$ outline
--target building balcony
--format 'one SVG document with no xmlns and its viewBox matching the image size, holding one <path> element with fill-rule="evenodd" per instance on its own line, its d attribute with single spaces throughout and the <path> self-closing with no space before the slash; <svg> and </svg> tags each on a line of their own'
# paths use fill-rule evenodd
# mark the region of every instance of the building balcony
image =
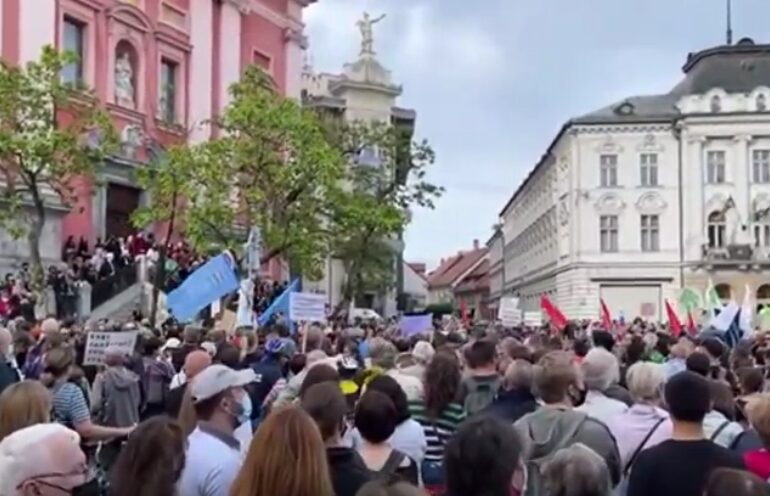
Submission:
<svg viewBox="0 0 770 496">
<path fill-rule="evenodd" d="M 726 268 L 735 268 L 745 270 L 763 267 L 770 267 L 770 247 L 757 247 L 747 244 L 734 244 L 721 247 L 713 247 L 706 245 L 702 245 L 702 257 L 703 265 L 710 269 L 723 267 Z"/>
</svg>

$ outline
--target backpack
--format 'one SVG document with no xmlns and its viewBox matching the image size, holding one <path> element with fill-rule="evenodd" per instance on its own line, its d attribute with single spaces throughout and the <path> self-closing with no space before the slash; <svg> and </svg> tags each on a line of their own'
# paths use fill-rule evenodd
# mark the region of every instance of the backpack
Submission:
<svg viewBox="0 0 770 496">
<path fill-rule="evenodd" d="M 473 415 L 482 411 L 492 404 L 497 397 L 501 382 L 499 377 L 492 380 L 480 380 L 471 376 L 465 381 L 466 393 L 463 406 L 468 416 Z"/>
<path fill-rule="evenodd" d="M 165 404 L 170 387 L 170 383 L 172 378 L 169 374 L 169 370 L 163 364 L 154 360 L 151 362 L 147 360 L 142 368 L 142 373 L 140 377 L 143 388 L 144 396 L 144 401 L 146 404 L 153 405 Z"/>
<path fill-rule="evenodd" d="M 571 445 L 585 423 L 589 419 L 586 414 L 562 439 L 547 455 L 539 458 L 528 460 L 526 463 L 526 470 L 527 478 L 526 487 L 524 491 L 524 496 L 541 496 L 545 493 L 542 472 L 545 465 L 558 451 Z M 529 433 L 529 438 L 532 439 L 531 429 Z"/>
</svg>

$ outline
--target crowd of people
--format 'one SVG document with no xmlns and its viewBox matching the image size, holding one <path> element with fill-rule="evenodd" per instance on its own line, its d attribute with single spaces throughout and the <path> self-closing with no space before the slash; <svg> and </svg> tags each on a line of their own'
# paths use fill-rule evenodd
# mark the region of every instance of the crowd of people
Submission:
<svg viewBox="0 0 770 496">
<path fill-rule="evenodd" d="M 165 496 L 379 496 L 383 495 L 512 496 L 770 496 L 770 394 L 765 393 L 770 340 L 759 334 L 730 348 L 714 332 L 675 338 L 653 326 L 634 325 L 623 335 L 571 324 L 566 329 L 507 329 L 493 325 L 465 330 L 454 321 L 427 335 L 406 337 L 390 326 L 375 324 L 303 326 L 295 333 L 278 323 L 256 331 L 172 326 L 156 332 L 135 322 L 114 326 L 113 332 L 139 331 L 135 353 L 111 347 L 105 350 L 103 366 L 85 366 L 82 361 L 89 332 L 105 329 L 105 324 L 84 327 L 50 318 L 38 324 L 17 317 L 0 330 L 0 496 L 79 494 Z"/>
</svg>

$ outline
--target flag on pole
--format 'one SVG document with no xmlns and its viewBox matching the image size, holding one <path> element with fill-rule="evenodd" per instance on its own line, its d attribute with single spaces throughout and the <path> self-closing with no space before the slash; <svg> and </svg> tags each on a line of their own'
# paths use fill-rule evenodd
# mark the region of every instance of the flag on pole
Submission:
<svg viewBox="0 0 770 496">
<path fill-rule="evenodd" d="M 691 335 L 695 335 L 697 332 L 697 326 L 694 320 L 692 313 L 689 311 L 687 313 L 687 325 L 688 333 Z"/>
<path fill-rule="evenodd" d="M 682 334 L 683 327 L 676 313 L 668 300 L 665 300 L 665 305 L 667 316 L 669 323 L 669 328 L 671 332 L 671 335 L 677 338 Z"/>
<path fill-rule="evenodd" d="M 239 283 L 232 258 L 229 254 L 223 253 L 213 258 L 193 272 L 179 287 L 169 293 L 167 297 L 167 305 L 172 315 L 180 322 L 186 322 L 194 318 L 199 311 L 214 301 L 238 289 Z"/>
<path fill-rule="evenodd" d="M 285 315 L 288 321 L 291 321 L 290 308 L 290 294 L 298 290 L 299 286 L 299 278 L 295 278 L 291 283 L 271 304 L 257 319 L 259 327 L 266 325 L 270 318 L 276 313 L 281 312 Z"/>
<path fill-rule="evenodd" d="M 709 325 L 719 331 L 726 332 L 732 324 L 736 317 L 740 311 L 740 307 L 734 302 L 732 301 L 723 308 L 721 312 L 712 318 Z"/>
<path fill-rule="evenodd" d="M 740 324 L 741 318 L 741 310 L 739 307 L 734 317 L 725 333 L 725 342 L 730 348 L 734 348 L 742 338 L 744 334 Z"/>
<path fill-rule="evenodd" d="M 740 311 L 740 315 L 739 326 L 742 331 L 743 336 L 747 338 L 753 335 L 752 317 L 753 315 L 752 307 L 753 309 L 750 286 L 746 283 L 743 302 Z"/>
<path fill-rule="evenodd" d="M 600 297 L 600 313 L 602 323 L 606 331 L 612 331 L 613 325 L 611 315 L 609 309 L 604 300 Z"/>
<path fill-rule="evenodd" d="M 710 312 L 710 313 L 713 318 L 715 314 L 714 310 L 722 310 L 723 306 L 715 287 L 711 278 L 709 278 L 708 286 L 704 295 L 704 306 L 706 310 Z"/>
<path fill-rule="evenodd" d="M 568 323 L 566 316 L 554 305 L 546 295 L 541 296 L 541 308 L 546 314 L 549 318 L 551 324 L 555 326 L 558 329 L 565 327 Z"/>
</svg>

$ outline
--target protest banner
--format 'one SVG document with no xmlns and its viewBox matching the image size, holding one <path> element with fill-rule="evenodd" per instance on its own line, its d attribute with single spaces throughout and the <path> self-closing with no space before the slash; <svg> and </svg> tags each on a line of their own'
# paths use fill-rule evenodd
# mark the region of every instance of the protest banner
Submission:
<svg viewBox="0 0 770 496">
<path fill-rule="evenodd" d="M 519 298 L 513 297 L 505 297 L 501 299 L 498 311 L 498 320 L 500 320 L 505 327 L 512 327 L 521 324 L 522 318 L 522 312 L 519 306 Z"/>
<path fill-rule="evenodd" d="M 540 327 L 543 323 L 543 316 L 542 311 L 524 311 L 523 314 L 524 324 L 529 327 Z"/>
<path fill-rule="evenodd" d="M 433 331 L 433 314 L 401 316 L 399 324 L 401 334 L 408 337 L 410 336 L 417 335 L 424 332 L 429 332 Z"/>
<path fill-rule="evenodd" d="M 129 331 L 125 332 L 88 332 L 83 365 L 103 365 L 107 348 L 112 348 L 128 356 L 133 355 L 138 334 L 138 331 Z"/>
<path fill-rule="evenodd" d="M 322 294 L 294 292 L 290 294 L 289 313 L 291 320 L 295 322 L 326 322 L 326 312 L 327 296 Z"/>
</svg>

